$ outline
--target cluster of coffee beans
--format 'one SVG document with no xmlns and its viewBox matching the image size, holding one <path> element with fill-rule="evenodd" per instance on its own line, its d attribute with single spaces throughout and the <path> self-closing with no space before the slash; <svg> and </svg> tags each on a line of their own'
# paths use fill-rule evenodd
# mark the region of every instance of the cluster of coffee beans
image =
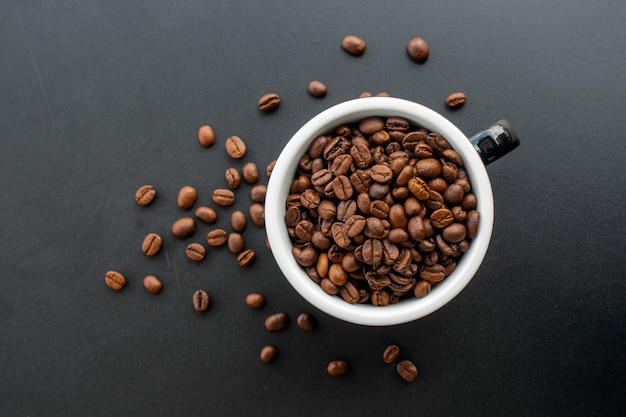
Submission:
<svg viewBox="0 0 626 417">
<path fill-rule="evenodd" d="M 337 294 L 348 303 L 370 303 L 377 306 L 392 304 L 408 297 L 423 297 L 455 269 L 457 260 L 469 249 L 470 243 L 477 233 L 479 214 L 476 210 L 476 197 L 471 191 L 471 185 L 461 157 L 440 134 L 413 125 L 402 117 L 368 117 L 352 125 L 343 125 L 314 139 L 305 154 L 300 158 L 296 175 L 292 182 L 286 204 L 285 222 L 293 242 L 293 255 L 309 276 L 329 294 Z"/>
</svg>

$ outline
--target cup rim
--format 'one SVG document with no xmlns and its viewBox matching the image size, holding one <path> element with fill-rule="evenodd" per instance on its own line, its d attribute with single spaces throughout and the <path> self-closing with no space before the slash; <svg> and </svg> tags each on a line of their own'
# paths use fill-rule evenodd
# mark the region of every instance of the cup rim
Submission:
<svg viewBox="0 0 626 417">
<path fill-rule="evenodd" d="M 267 235 L 272 254 L 285 277 L 296 291 L 311 304 L 320 310 L 336 318 L 355 324 L 371 326 L 388 326 L 410 322 L 431 314 L 451 301 L 467 286 L 478 270 L 487 252 L 493 230 L 494 206 L 491 184 L 484 164 L 468 138 L 450 121 L 430 108 L 409 100 L 389 97 L 372 97 L 354 99 L 337 104 L 319 113 L 302 126 L 290 139 L 278 157 L 269 180 L 265 204 L 265 218 Z M 470 248 L 461 258 L 453 272 L 441 282 L 436 285 L 428 295 L 422 298 L 410 298 L 384 307 L 365 304 L 350 304 L 339 297 L 328 294 L 306 274 L 305 270 L 295 260 L 292 254 L 292 245 L 284 220 L 286 209 L 285 204 L 298 162 L 316 136 L 326 133 L 343 124 L 353 123 L 369 116 L 389 117 L 393 116 L 404 117 L 414 124 L 442 135 L 461 156 L 472 185 L 472 191 L 476 196 L 480 220 L 477 235 L 472 241 Z"/>
</svg>

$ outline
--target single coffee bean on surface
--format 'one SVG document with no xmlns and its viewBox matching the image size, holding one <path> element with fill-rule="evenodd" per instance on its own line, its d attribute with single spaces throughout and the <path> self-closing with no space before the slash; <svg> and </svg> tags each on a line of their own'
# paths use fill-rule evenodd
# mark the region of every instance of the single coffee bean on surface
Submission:
<svg viewBox="0 0 626 417">
<path fill-rule="evenodd" d="M 260 177 L 259 170 L 257 164 L 253 162 L 248 162 L 243 165 L 242 170 L 242 174 L 245 181 L 250 184 L 256 183 Z"/>
<path fill-rule="evenodd" d="M 148 256 L 153 256 L 157 254 L 160 250 L 162 246 L 162 240 L 161 236 L 155 233 L 149 233 L 144 239 L 142 243 L 142 251 Z"/>
<path fill-rule="evenodd" d="M 251 264 L 256 258 L 256 253 L 251 249 L 246 249 L 239 253 L 237 257 L 237 261 L 240 266 L 246 266 Z"/>
<path fill-rule="evenodd" d="M 239 187 L 241 183 L 241 176 L 237 168 L 233 167 L 228 167 L 225 172 L 225 176 L 226 182 L 230 188 L 235 189 Z"/>
<path fill-rule="evenodd" d="M 366 44 L 364 40 L 354 35 L 346 35 L 342 40 L 341 45 L 344 50 L 348 53 L 354 56 L 360 56 L 365 52 L 366 48 Z"/>
<path fill-rule="evenodd" d="M 270 177 L 275 165 L 277 161 L 278 160 L 272 160 L 266 167 L 266 175 L 268 178 Z"/>
<path fill-rule="evenodd" d="M 201 146 L 206 147 L 210 147 L 214 145 L 216 138 L 214 131 L 212 127 L 208 125 L 204 125 L 199 128 L 198 133 L 198 140 Z"/>
<path fill-rule="evenodd" d="M 250 219 L 253 224 L 258 227 L 263 227 L 265 224 L 265 211 L 264 206 L 260 203 L 253 203 L 249 209 L 249 213 Z"/>
<path fill-rule="evenodd" d="M 258 108 L 262 111 L 267 112 L 272 111 L 278 108 L 281 103 L 280 96 L 276 93 L 267 93 L 260 98 L 258 102 Z"/>
<path fill-rule="evenodd" d="M 171 229 L 174 236 L 182 238 L 190 236 L 194 234 L 196 229 L 196 225 L 194 219 L 190 217 L 183 217 L 174 222 Z"/>
<path fill-rule="evenodd" d="M 282 330 L 287 326 L 288 320 L 287 316 L 284 312 L 280 312 L 268 316 L 265 321 L 265 327 L 268 331 L 272 332 L 276 332 Z"/>
<path fill-rule="evenodd" d="M 197 262 L 202 261 L 205 257 L 206 253 L 206 249 L 201 244 L 197 243 L 192 243 L 187 246 L 186 250 L 186 254 L 188 258 L 192 260 Z"/>
<path fill-rule="evenodd" d="M 179 190 L 177 198 L 177 203 L 180 208 L 184 210 L 190 210 L 194 204 L 197 198 L 197 191 L 194 187 L 190 186 L 184 186 Z"/>
<path fill-rule="evenodd" d="M 428 59 L 429 55 L 429 47 L 426 41 L 419 37 L 415 37 L 408 42 L 407 47 L 407 52 L 410 58 L 414 61 L 418 63 L 423 63 Z"/>
<path fill-rule="evenodd" d="M 249 194 L 250 198 L 253 202 L 260 203 L 264 203 L 267 191 L 267 185 L 262 184 L 258 184 L 253 186 L 250 190 Z"/>
<path fill-rule="evenodd" d="M 348 363 L 344 360 L 334 360 L 330 362 L 329 362 L 327 366 L 327 371 L 329 375 L 334 376 L 340 376 L 345 374 L 348 370 Z"/>
<path fill-rule="evenodd" d="M 310 95 L 314 97 L 320 98 L 325 96 L 327 93 L 327 86 L 323 83 L 319 81 L 316 80 L 312 80 L 308 85 L 307 90 Z"/>
<path fill-rule="evenodd" d="M 457 108 L 463 106 L 467 101 L 467 96 L 462 92 L 455 92 L 451 94 L 446 98 L 446 103 L 448 107 Z"/>
<path fill-rule="evenodd" d="M 389 364 L 393 363 L 399 358 L 400 354 L 400 349 L 398 345 L 392 344 L 388 346 L 384 349 L 383 356 L 383 360 L 384 362 Z"/>
<path fill-rule="evenodd" d="M 153 186 L 149 185 L 144 185 L 137 190 L 135 194 L 135 199 L 137 203 L 142 206 L 146 206 L 152 203 L 156 195 L 156 192 Z"/>
<path fill-rule="evenodd" d="M 207 241 L 209 245 L 213 247 L 217 247 L 222 246 L 226 244 L 228 239 L 228 232 L 223 229 L 215 229 L 208 232 L 207 237 Z"/>
<path fill-rule="evenodd" d="M 227 240 L 227 244 L 228 250 L 232 253 L 236 255 L 240 254 L 245 248 L 245 241 L 243 236 L 240 233 L 235 232 L 228 234 Z"/>
<path fill-rule="evenodd" d="M 193 295 L 192 299 L 192 303 L 195 311 L 200 312 L 204 312 L 208 310 L 210 303 L 210 296 L 206 291 L 202 290 L 197 290 Z"/>
<path fill-rule="evenodd" d="M 230 136 L 225 143 L 226 150 L 229 156 L 235 159 L 239 159 L 244 157 L 246 153 L 246 146 L 244 142 L 240 137 L 236 136 Z"/>
<path fill-rule="evenodd" d="M 267 345 L 261 349 L 260 356 L 261 361 L 265 363 L 269 363 L 273 361 L 277 356 L 277 348 L 271 345 Z"/>
<path fill-rule="evenodd" d="M 126 283 L 125 277 L 120 273 L 116 271 L 107 271 L 105 275 L 105 281 L 106 285 L 112 289 L 116 290 L 120 290 L 125 287 Z"/>
<path fill-rule="evenodd" d="M 240 210 L 234 210 L 231 214 L 230 220 L 232 229 L 236 232 L 242 233 L 246 229 L 247 223 L 247 218 L 244 212 Z"/>
<path fill-rule="evenodd" d="M 398 374 L 407 382 L 413 382 L 417 379 L 418 375 L 418 370 L 416 366 L 412 362 L 408 360 L 403 360 L 398 363 L 396 369 Z"/>
<path fill-rule="evenodd" d="M 226 189 L 220 189 L 222 188 L 214 190 L 212 197 L 213 201 L 217 204 L 224 207 L 232 205 L 235 201 L 235 195 L 232 190 Z"/>
<path fill-rule="evenodd" d="M 213 224 L 217 222 L 219 216 L 217 212 L 212 208 L 205 206 L 200 206 L 196 208 L 195 213 L 195 217 L 204 222 L 209 224 Z"/>
<path fill-rule="evenodd" d="M 162 283 L 156 276 L 152 275 L 149 275 L 144 278 L 143 283 L 144 287 L 148 290 L 147 291 L 153 294 L 157 294 L 161 292 L 163 286 Z"/>
<path fill-rule="evenodd" d="M 263 307 L 265 303 L 265 298 L 262 294 L 256 293 L 251 293 L 246 296 L 246 300 L 245 301 L 247 306 L 254 309 L 259 309 Z"/>
<path fill-rule="evenodd" d="M 312 331 L 315 327 L 316 323 L 314 318 L 311 314 L 307 313 L 301 313 L 297 318 L 297 324 L 299 328 L 305 331 Z"/>
</svg>

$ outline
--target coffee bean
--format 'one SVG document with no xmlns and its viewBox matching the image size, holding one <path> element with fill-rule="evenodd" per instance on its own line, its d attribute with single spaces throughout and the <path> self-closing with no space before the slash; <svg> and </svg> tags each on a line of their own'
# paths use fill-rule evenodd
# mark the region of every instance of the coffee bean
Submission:
<svg viewBox="0 0 626 417">
<path fill-rule="evenodd" d="M 341 45 L 344 50 L 348 53 L 355 56 L 360 56 L 365 52 L 366 48 L 366 44 L 364 40 L 356 36 L 352 35 L 346 35 L 342 40 Z"/>
<path fill-rule="evenodd" d="M 177 237 L 182 238 L 190 236 L 194 234 L 196 229 L 195 220 L 190 217 L 183 217 L 174 222 L 171 228 L 173 235 Z"/>
<path fill-rule="evenodd" d="M 261 361 L 265 363 L 269 363 L 273 361 L 276 358 L 277 354 L 277 348 L 271 345 L 266 345 L 268 346 L 263 347 L 260 353 L 260 357 Z"/>
<path fill-rule="evenodd" d="M 227 183 L 229 187 L 234 189 L 238 188 L 241 183 L 241 176 L 239 172 L 236 168 L 232 167 L 230 167 L 226 169 L 225 174 L 225 178 Z"/>
<path fill-rule="evenodd" d="M 105 282 L 107 286 L 115 290 L 120 290 L 125 287 L 126 283 L 125 277 L 120 273 L 116 271 L 107 271 L 105 277 Z"/>
<path fill-rule="evenodd" d="M 235 201 L 235 194 L 231 190 L 225 189 L 217 189 L 212 193 L 212 198 L 215 203 L 221 206 L 228 206 L 232 205 Z"/>
<path fill-rule="evenodd" d="M 198 290 L 193 294 L 192 301 L 195 311 L 200 312 L 205 312 L 209 308 L 210 302 L 210 296 L 206 291 L 202 290 Z"/>
<path fill-rule="evenodd" d="M 308 92 L 311 96 L 319 98 L 324 97 L 327 93 L 327 86 L 323 83 L 319 81 L 315 80 L 309 83 L 307 89 Z"/>
<path fill-rule="evenodd" d="M 225 141 L 226 150 L 229 156 L 235 159 L 239 159 L 244 157 L 246 153 L 246 145 L 240 137 L 236 136 L 231 136 Z"/>
<path fill-rule="evenodd" d="M 398 375 L 403 378 L 407 382 L 413 382 L 417 379 L 418 375 L 418 371 L 415 365 L 411 361 L 407 360 L 402 360 L 397 364 L 396 368 Z"/>
<path fill-rule="evenodd" d="M 253 186 L 250 190 L 249 194 L 250 198 L 253 202 L 260 203 L 264 203 L 267 191 L 267 186 L 262 184 L 258 184 Z"/>
<path fill-rule="evenodd" d="M 195 216 L 200 220 L 206 223 L 211 224 L 216 223 L 218 219 L 218 213 L 212 208 L 204 206 L 198 206 L 195 211 Z"/>
<path fill-rule="evenodd" d="M 307 313 L 301 313 L 297 318 L 297 324 L 299 328 L 305 331 L 312 331 L 315 327 L 316 323 L 314 318 L 311 314 Z"/>
<path fill-rule="evenodd" d="M 231 214 L 230 220 L 232 229 L 236 232 L 243 232 L 246 228 L 247 224 L 247 220 L 246 216 L 244 212 L 240 210 L 234 210 Z"/>
<path fill-rule="evenodd" d="M 410 58 L 416 62 L 421 63 L 425 62 L 429 56 L 429 47 L 427 43 L 423 39 L 419 37 L 415 37 L 408 42 L 407 47 L 407 52 Z"/>
<path fill-rule="evenodd" d="M 300 265 L 304 267 L 308 267 L 313 266 L 317 262 L 319 255 L 315 249 L 311 247 L 306 247 L 302 249 L 296 248 L 294 246 L 293 253 L 294 251 L 294 256 L 296 260 Z"/>
<path fill-rule="evenodd" d="M 265 327 L 268 331 L 272 332 L 276 332 L 282 330 L 287 326 L 288 320 L 287 316 L 284 312 L 280 312 L 268 316 L 265 321 Z"/>
<path fill-rule="evenodd" d="M 155 233 L 149 233 L 144 239 L 142 246 L 142 251 L 148 256 L 153 256 L 159 252 L 162 246 L 162 240 L 161 236 Z"/>
<path fill-rule="evenodd" d="M 455 219 L 454 216 L 450 210 L 446 208 L 443 208 L 436 210 L 432 213 L 430 217 L 431 223 L 435 228 L 441 229 L 445 228 L 454 222 Z"/>
<path fill-rule="evenodd" d="M 240 266 L 245 266 L 249 265 L 255 260 L 256 256 L 255 252 L 251 249 L 246 249 L 239 253 L 237 257 L 237 261 Z"/>
<path fill-rule="evenodd" d="M 467 231 L 467 235 L 470 239 L 474 239 L 478 232 L 479 216 L 479 212 L 475 210 L 471 210 L 467 215 L 466 226 Z"/>
<path fill-rule="evenodd" d="M 340 293 L 339 292 L 339 288 L 328 278 L 324 278 L 320 281 L 320 285 L 323 290 L 327 293 L 332 295 Z"/>
<path fill-rule="evenodd" d="M 355 285 L 348 281 L 342 286 L 338 287 L 339 293 L 344 300 L 350 304 L 354 304 L 358 302 L 360 298 L 360 294 L 358 289 Z"/>
<path fill-rule="evenodd" d="M 259 203 L 255 203 L 250 206 L 249 210 L 249 214 L 251 221 L 255 226 L 259 227 L 263 227 L 265 224 L 265 210 L 263 205 Z"/>
<path fill-rule="evenodd" d="M 206 147 L 210 147 L 214 145 L 216 139 L 214 131 L 210 125 L 204 125 L 199 128 L 198 133 L 198 140 L 201 146 Z"/>
<path fill-rule="evenodd" d="M 188 258 L 192 260 L 197 262 L 202 261 L 205 257 L 206 253 L 206 249 L 201 244 L 197 243 L 192 243 L 187 246 L 186 250 L 186 254 Z"/>
<path fill-rule="evenodd" d="M 137 190 L 135 194 L 135 199 L 138 204 L 142 206 L 146 206 L 152 203 L 156 195 L 156 192 L 153 186 L 149 185 L 144 185 Z"/>
<path fill-rule="evenodd" d="M 384 351 L 383 354 L 383 360 L 384 362 L 389 364 L 393 363 L 399 358 L 400 354 L 400 347 L 394 344 L 390 344 L 392 345 L 387 346 Z"/>
<path fill-rule="evenodd" d="M 143 283 L 144 286 L 148 291 L 149 292 L 153 294 L 157 294 L 161 292 L 162 288 L 162 283 L 156 276 L 152 275 L 149 275 L 144 278 Z"/>
<path fill-rule="evenodd" d="M 265 299 L 263 295 L 256 293 L 251 293 L 246 296 L 246 305 L 251 308 L 255 309 L 259 309 L 263 307 L 265 302 Z"/>
<path fill-rule="evenodd" d="M 269 163 L 266 167 L 265 173 L 268 178 L 270 177 L 275 165 L 277 161 L 278 160 L 273 160 L 273 161 Z"/>
<path fill-rule="evenodd" d="M 385 127 L 385 121 L 381 118 L 376 116 L 372 116 L 361 120 L 358 124 L 358 128 L 360 132 L 366 135 L 371 135 L 384 129 Z"/>
<path fill-rule="evenodd" d="M 215 247 L 222 246 L 226 244 L 228 239 L 228 232 L 222 229 L 215 229 L 208 232 L 207 241 L 209 245 Z"/>
<path fill-rule="evenodd" d="M 339 287 L 345 284 L 348 280 L 349 276 L 343 268 L 340 263 L 334 263 L 329 266 L 328 273 L 328 277 L 332 283 Z"/>
<path fill-rule="evenodd" d="M 197 192 L 195 188 L 191 186 L 184 186 L 179 190 L 177 198 L 177 203 L 180 208 L 184 210 L 189 210 L 194 205 L 197 198 Z"/>
<path fill-rule="evenodd" d="M 359 98 L 365 98 L 372 97 L 372 93 L 368 91 L 363 91 L 365 92 L 360 93 L 358 97 Z"/>
<path fill-rule="evenodd" d="M 240 233 L 234 232 L 229 234 L 227 240 L 227 244 L 228 250 L 232 253 L 237 255 L 242 252 L 245 248 L 245 242 L 243 237 Z"/>
<path fill-rule="evenodd" d="M 260 177 L 259 171 L 256 163 L 252 162 L 248 162 L 243 165 L 242 170 L 242 174 L 245 181 L 250 184 L 256 183 Z"/>
<path fill-rule="evenodd" d="M 344 360 L 334 360 L 330 362 L 329 362 L 327 366 L 327 371 L 329 375 L 334 376 L 340 376 L 345 374 L 348 370 L 348 363 Z"/>
<path fill-rule="evenodd" d="M 268 112 L 277 109 L 281 103 L 280 96 L 276 93 L 267 93 L 260 98 L 258 102 L 258 108 L 262 111 Z"/>
<path fill-rule="evenodd" d="M 446 98 L 446 103 L 449 107 L 453 108 L 457 108 L 462 106 L 467 103 L 467 98 L 465 94 L 462 92 L 455 92 L 451 94 Z"/>
<path fill-rule="evenodd" d="M 446 227 L 442 231 L 442 237 L 448 242 L 452 243 L 456 243 L 460 242 L 465 239 L 467 235 L 467 231 L 465 226 L 461 223 L 453 223 Z"/>
</svg>

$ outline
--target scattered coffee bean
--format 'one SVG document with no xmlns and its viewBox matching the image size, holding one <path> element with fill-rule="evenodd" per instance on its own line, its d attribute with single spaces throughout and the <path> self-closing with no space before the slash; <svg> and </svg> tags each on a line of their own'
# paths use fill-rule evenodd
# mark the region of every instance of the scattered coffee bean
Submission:
<svg viewBox="0 0 626 417">
<path fill-rule="evenodd" d="M 384 362 L 389 364 L 393 363 L 399 358 L 400 354 L 400 347 L 394 344 L 390 344 L 392 345 L 387 346 L 384 351 L 383 354 L 383 360 Z"/>
<path fill-rule="evenodd" d="M 263 227 L 265 224 L 265 210 L 263 205 L 259 203 L 255 203 L 250 206 L 249 211 L 251 221 L 255 226 L 259 227 Z"/>
<path fill-rule="evenodd" d="M 205 257 L 206 253 L 206 249 L 201 244 L 197 243 L 192 243 L 187 246 L 186 250 L 186 254 L 188 258 L 192 260 L 197 262 L 202 261 Z"/>
<path fill-rule="evenodd" d="M 256 163 L 252 162 L 248 162 L 243 165 L 242 170 L 242 174 L 245 181 L 250 184 L 254 184 L 258 181 L 260 176 L 258 168 Z"/>
<path fill-rule="evenodd" d="M 228 240 L 228 232 L 223 229 L 215 229 L 208 232 L 207 237 L 207 241 L 209 245 L 213 247 L 217 247 L 222 246 L 226 244 Z"/>
<path fill-rule="evenodd" d="M 212 193 L 212 198 L 215 203 L 221 206 L 228 206 L 232 205 L 235 201 L 235 194 L 231 190 L 227 189 L 217 189 Z"/>
<path fill-rule="evenodd" d="M 115 290 L 120 290 L 125 287 L 126 283 L 125 277 L 120 273 L 116 271 L 107 271 L 105 277 L 105 282 L 107 286 Z"/>
<path fill-rule="evenodd" d="M 288 320 L 287 316 L 284 312 L 280 312 L 271 315 L 266 318 L 265 323 L 265 327 L 268 331 L 272 332 L 276 332 L 282 330 L 287 326 Z"/>
<path fill-rule="evenodd" d="M 418 376 L 418 370 L 412 362 L 408 360 L 403 360 L 398 363 L 396 369 L 398 374 L 407 382 L 412 382 L 416 380 Z"/>
<path fill-rule="evenodd" d="M 372 93 L 367 91 L 363 92 L 357 97 L 360 98 L 365 98 L 372 97 Z"/>
<path fill-rule="evenodd" d="M 277 355 L 277 348 L 271 345 L 266 345 L 268 346 L 263 347 L 260 353 L 260 358 L 262 362 L 267 363 L 271 362 L 275 359 Z"/>
<path fill-rule="evenodd" d="M 240 252 L 237 257 L 237 261 L 240 266 L 246 266 L 251 264 L 256 258 L 256 253 L 251 249 L 247 249 Z"/>
<path fill-rule="evenodd" d="M 144 278 L 143 283 L 144 286 L 148 291 L 149 292 L 153 294 L 157 294 L 161 292 L 162 288 L 162 283 L 156 276 L 152 275 L 149 275 Z"/>
<path fill-rule="evenodd" d="M 383 92 L 385 91 L 381 92 L 380 92 L 375 95 L 378 97 L 390 97 L 391 95 L 387 92 Z"/>
<path fill-rule="evenodd" d="M 251 293 L 246 296 L 246 304 L 251 308 L 255 309 L 259 309 L 263 307 L 265 302 L 265 299 L 263 295 L 256 293 Z"/>
<path fill-rule="evenodd" d="M 177 198 L 177 203 L 180 208 L 184 210 L 190 210 L 194 204 L 197 198 L 197 191 L 194 187 L 190 186 L 184 186 L 179 190 Z"/>
<path fill-rule="evenodd" d="M 327 366 L 327 371 L 329 375 L 334 376 L 340 376 L 345 374 L 348 370 L 348 363 L 344 360 L 332 360 Z"/>
<path fill-rule="evenodd" d="M 213 224 L 217 222 L 218 218 L 218 213 L 212 208 L 204 206 L 198 206 L 195 211 L 195 216 L 200 220 L 204 222 L 209 224 Z"/>
<path fill-rule="evenodd" d="M 201 146 L 206 147 L 210 147 L 214 145 L 216 139 L 214 131 L 210 125 L 204 125 L 199 128 L 198 133 L 198 140 Z"/>
<path fill-rule="evenodd" d="M 268 164 L 266 168 L 266 175 L 268 178 L 270 177 L 275 165 L 277 161 L 278 160 L 274 160 Z"/>
<path fill-rule="evenodd" d="M 183 217 L 174 222 L 171 229 L 173 235 L 177 237 L 182 238 L 190 236 L 194 234 L 196 229 L 195 220 L 190 217 Z"/>
<path fill-rule="evenodd" d="M 299 328 L 305 331 L 312 331 L 315 327 L 316 323 L 314 318 L 311 314 L 307 313 L 301 313 L 297 318 L 297 324 Z"/>
<path fill-rule="evenodd" d="M 274 110 L 279 107 L 281 101 L 280 96 L 276 93 L 267 93 L 260 98 L 258 102 L 258 108 L 262 111 L 268 112 Z"/>
<path fill-rule="evenodd" d="M 467 102 L 467 98 L 465 94 L 461 92 L 457 92 L 450 94 L 446 99 L 446 103 L 449 107 L 456 108 L 463 106 Z"/>
<path fill-rule="evenodd" d="M 355 56 L 360 56 L 365 52 L 366 48 L 366 44 L 364 40 L 356 36 L 352 35 L 346 35 L 342 40 L 341 47 L 348 53 Z"/>
<path fill-rule="evenodd" d="M 244 157 L 246 153 L 246 145 L 240 137 L 236 136 L 230 136 L 225 143 L 226 149 L 229 156 L 235 159 L 239 159 Z"/>
<path fill-rule="evenodd" d="M 417 37 L 410 40 L 407 45 L 407 52 L 411 59 L 418 63 L 422 63 L 426 61 L 429 56 L 429 47 L 427 43 L 421 37 Z"/>
<path fill-rule="evenodd" d="M 152 203 L 156 195 L 155 189 L 150 185 L 144 185 L 137 190 L 135 194 L 135 199 L 138 204 L 142 206 L 146 206 Z"/>
<path fill-rule="evenodd" d="M 245 248 L 245 242 L 243 237 L 240 233 L 234 232 L 228 235 L 227 240 L 227 244 L 228 250 L 232 253 L 237 255 L 242 252 Z"/>
<path fill-rule="evenodd" d="M 327 86 L 323 83 L 319 81 L 315 80 L 309 83 L 307 90 L 310 95 L 314 97 L 320 98 L 325 96 L 327 93 Z"/>
<path fill-rule="evenodd" d="M 239 172 L 236 168 L 232 167 L 230 167 L 226 169 L 225 174 L 225 178 L 227 183 L 229 187 L 234 189 L 238 188 L 241 183 L 241 176 Z"/>
<path fill-rule="evenodd" d="M 264 203 L 267 191 L 267 186 L 262 184 L 257 184 L 252 187 L 249 194 L 252 201 L 258 203 Z"/>
<path fill-rule="evenodd" d="M 148 256 L 153 256 L 159 252 L 162 246 L 162 240 L 161 236 L 155 233 L 149 233 L 144 239 L 142 243 L 142 251 Z"/>
<path fill-rule="evenodd" d="M 231 219 L 230 217 L 231 225 L 232 229 L 236 232 L 243 232 L 246 228 L 247 224 L 247 220 L 246 216 L 244 212 L 240 210 L 234 210 L 231 214 Z"/>
<path fill-rule="evenodd" d="M 198 290 L 193 294 L 192 301 L 195 311 L 200 312 L 205 312 L 209 308 L 210 302 L 210 296 L 206 291 L 202 290 Z"/>
</svg>

